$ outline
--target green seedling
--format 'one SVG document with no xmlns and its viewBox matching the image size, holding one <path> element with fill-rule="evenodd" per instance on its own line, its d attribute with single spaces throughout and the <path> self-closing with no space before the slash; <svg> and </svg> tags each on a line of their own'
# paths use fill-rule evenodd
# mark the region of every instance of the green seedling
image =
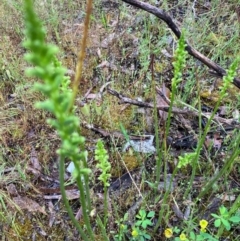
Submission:
<svg viewBox="0 0 240 241">
<path fill-rule="evenodd" d="M 151 237 L 147 232 L 147 230 L 146 230 L 148 226 L 152 226 L 153 224 L 151 220 L 154 217 L 155 213 L 154 211 L 151 211 L 148 213 L 144 210 L 142 208 L 136 216 L 136 219 L 138 219 L 138 221 L 136 221 L 133 228 L 132 229 L 132 239 L 130 240 L 141 240 L 139 241 L 150 240 L 151 238 Z"/>
<path fill-rule="evenodd" d="M 135 224 L 136 226 L 141 227 L 146 230 L 147 226 L 151 226 L 153 225 L 151 219 L 152 218 L 154 217 L 155 213 L 154 211 L 150 211 L 148 214 L 145 210 L 140 210 L 138 214 L 137 213 L 136 217 L 138 220 Z"/>
<path fill-rule="evenodd" d="M 226 228 L 225 229 L 229 231 L 231 228 L 232 224 L 239 224 L 240 222 L 240 215 L 230 215 L 230 214 L 226 207 L 222 206 L 219 209 L 220 215 L 214 214 L 210 214 L 215 218 L 214 225 L 217 229 L 218 228 L 222 225 Z"/>
</svg>

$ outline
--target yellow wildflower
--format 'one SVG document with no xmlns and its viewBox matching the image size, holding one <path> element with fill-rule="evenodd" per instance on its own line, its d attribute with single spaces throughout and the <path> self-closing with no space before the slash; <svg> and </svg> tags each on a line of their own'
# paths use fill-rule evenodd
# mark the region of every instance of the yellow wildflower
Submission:
<svg viewBox="0 0 240 241">
<path fill-rule="evenodd" d="M 133 229 L 131 235 L 132 233 L 132 235 L 135 239 L 138 235 L 139 234 L 137 230 L 135 229 Z"/>
<path fill-rule="evenodd" d="M 166 230 L 165 228 L 164 234 L 166 238 L 171 238 L 173 236 L 173 232 L 171 228 L 167 228 Z"/>
<path fill-rule="evenodd" d="M 208 222 L 207 221 L 203 219 L 204 220 L 200 220 L 199 224 L 201 228 L 201 231 L 206 229 L 207 225 L 208 227 Z"/>
<path fill-rule="evenodd" d="M 186 241 L 187 239 L 185 234 L 183 233 L 181 233 L 181 235 L 179 237 L 181 241 Z"/>
</svg>

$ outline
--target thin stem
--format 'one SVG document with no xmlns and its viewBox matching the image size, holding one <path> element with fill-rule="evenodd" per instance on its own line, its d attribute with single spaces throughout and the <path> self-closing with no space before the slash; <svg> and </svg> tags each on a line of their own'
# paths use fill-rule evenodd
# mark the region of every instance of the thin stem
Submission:
<svg viewBox="0 0 240 241">
<path fill-rule="evenodd" d="M 193 184 L 194 178 L 196 174 L 196 170 L 198 162 L 200 157 L 200 153 L 204 144 L 204 142 L 210 128 L 211 123 L 216 113 L 221 102 L 223 98 L 224 97 L 220 97 L 210 117 L 207 122 L 206 127 L 205 125 L 204 131 L 197 146 L 196 153 L 195 157 L 192 164 L 192 172 L 188 187 L 185 192 L 184 194 L 184 198 L 186 198 L 188 195 Z M 212 185 L 214 183 L 213 181 Z"/>
<path fill-rule="evenodd" d="M 107 188 L 108 187 L 104 186 L 104 227 L 106 228 L 107 223 L 108 219 L 108 210 L 107 197 L 108 199 L 107 195 L 108 191 L 107 193 Z"/>
<path fill-rule="evenodd" d="M 196 154 L 192 163 L 192 171 L 191 176 L 188 187 L 185 192 L 184 194 L 184 198 L 186 198 L 188 195 L 192 187 L 193 183 L 196 173 L 197 165 L 199 160 L 200 154 L 201 151 L 204 144 L 205 139 L 210 128 L 211 123 L 219 105 L 217 105 L 211 115 L 207 122 L 206 126 L 202 135 L 199 142 L 198 143 L 196 151 Z"/>
<path fill-rule="evenodd" d="M 76 73 L 75 78 L 73 84 L 73 96 L 71 106 L 72 107 L 74 103 L 77 93 L 78 89 L 78 85 L 81 80 L 82 74 L 83 64 L 85 56 L 85 51 L 87 43 L 88 30 L 89 28 L 90 20 L 92 9 L 92 0 L 88 0 L 87 3 L 86 18 L 85 18 L 83 35 L 81 47 L 81 49 L 78 56 L 78 60 L 76 68 Z"/>
<path fill-rule="evenodd" d="M 169 205 L 167 204 L 163 204 L 162 203 L 161 208 L 159 212 L 159 215 L 157 216 L 159 216 L 156 224 L 154 228 L 154 234 L 157 232 L 160 225 L 162 221 L 163 215 L 166 208 L 167 210 L 167 214 L 169 210 Z"/>
<path fill-rule="evenodd" d="M 85 189 L 86 201 L 88 210 L 91 210 L 91 201 L 90 196 L 89 181 L 89 177 L 88 175 L 84 175 L 84 182 L 88 185 L 85 185 Z M 88 168 L 86 159 L 84 158 L 83 162 L 84 164 L 84 168 Z"/>
<path fill-rule="evenodd" d="M 86 203 L 86 191 L 88 188 L 86 189 L 86 186 L 88 186 L 88 183 L 85 182 L 86 179 L 84 175 L 80 173 L 80 174 L 76 180 L 78 188 L 80 192 L 80 202 L 82 206 L 83 218 L 85 222 L 87 229 L 89 236 L 90 234 L 91 240 L 94 240 L 93 230 L 92 229 L 89 218 L 89 211 L 88 207 L 90 204 L 91 203 Z M 77 166 L 79 165 L 75 165 L 75 167 Z"/>
<path fill-rule="evenodd" d="M 155 183 L 158 184 L 160 180 L 160 176 L 162 163 L 162 154 L 160 149 L 159 132 L 159 127 L 158 111 L 156 107 L 157 106 L 156 99 L 156 84 L 154 80 L 152 82 L 153 86 L 154 100 L 154 109 L 153 107 L 154 115 L 154 129 L 155 133 L 156 149 L 157 156 L 156 165 L 156 176 Z M 161 148 L 162 150 L 162 147 Z"/>
<path fill-rule="evenodd" d="M 105 241 L 109 241 L 109 239 L 106 232 L 105 227 L 101 220 L 99 216 L 97 216 L 97 223 L 101 230 L 101 235 L 103 235 L 103 240 Z"/>
<path fill-rule="evenodd" d="M 209 189 L 211 189 L 213 184 L 223 175 L 229 172 L 230 167 L 231 167 L 236 159 L 240 154 L 240 149 L 236 148 L 240 145 L 240 135 L 238 135 L 238 138 L 235 143 L 236 143 L 236 147 L 233 152 L 229 159 L 225 161 L 225 163 L 221 170 L 214 176 L 212 180 L 208 181 L 207 185 L 203 188 L 199 195 L 198 194 L 197 200 L 201 199 L 207 192 L 208 194 Z"/>
<path fill-rule="evenodd" d="M 71 220 L 77 229 L 84 241 L 89 241 L 88 237 L 85 234 L 83 230 L 76 219 L 70 206 L 66 195 L 64 183 L 64 176 L 65 170 L 64 159 L 66 159 L 62 156 L 60 156 L 59 170 L 60 188 L 63 202 Z"/>
</svg>

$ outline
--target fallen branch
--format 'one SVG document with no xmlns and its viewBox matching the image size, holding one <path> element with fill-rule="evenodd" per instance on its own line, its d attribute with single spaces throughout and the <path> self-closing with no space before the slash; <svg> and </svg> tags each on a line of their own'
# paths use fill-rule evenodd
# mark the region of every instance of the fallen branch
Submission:
<svg viewBox="0 0 240 241">
<path fill-rule="evenodd" d="M 149 103 L 132 99 L 127 97 L 112 89 L 109 88 L 107 89 L 108 93 L 109 93 L 115 96 L 120 100 L 119 104 L 130 104 L 145 108 L 155 108 L 155 106 L 151 103 Z M 235 121 L 234 119 L 226 119 L 215 115 L 213 119 L 215 122 L 232 126 L 233 124 L 235 129 L 240 129 L 240 125 L 239 124 L 235 124 L 234 125 Z M 179 108 L 173 107 L 172 109 L 172 113 L 175 114 L 180 114 L 189 115 L 197 117 L 199 117 L 199 113 L 197 110 L 193 110 L 187 109 L 188 110 L 183 110 Z M 161 106 L 157 105 L 156 108 L 156 109 L 168 112 L 169 108 L 168 106 Z M 211 113 L 200 113 L 202 117 L 209 119 L 211 115 Z"/>
<path fill-rule="evenodd" d="M 154 15 L 164 21 L 177 37 L 178 38 L 180 38 L 181 34 L 181 32 L 177 25 L 174 22 L 170 15 L 168 14 L 163 10 L 153 6 L 147 3 L 139 1 L 140 0 L 122 0 L 122 1 L 139 8 L 153 14 Z M 209 67 L 209 68 L 214 70 L 219 76 L 223 77 L 226 73 L 225 69 L 224 69 L 220 66 L 202 54 L 196 50 L 186 41 L 186 49 L 190 55 L 191 55 Z M 234 78 L 233 83 L 234 85 L 240 89 L 240 79 L 238 78 Z"/>
<path fill-rule="evenodd" d="M 120 100 L 120 104 L 130 104 L 135 105 L 140 107 L 149 108 L 154 108 L 154 104 L 141 101 L 132 99 L 127 97 L 112 89 L 109 88 L 107 89 L 109 93 L 115 96 Z M 190 110 L 184 110 L 174 107 L 173 106 L 172 113 L 179 114 L 190 114 L 189 111 Z M 169 106 L 161 106 L 157 105 L 156 108 L 163 111 L 168 112 L 169 108 Z"/>
</svg>

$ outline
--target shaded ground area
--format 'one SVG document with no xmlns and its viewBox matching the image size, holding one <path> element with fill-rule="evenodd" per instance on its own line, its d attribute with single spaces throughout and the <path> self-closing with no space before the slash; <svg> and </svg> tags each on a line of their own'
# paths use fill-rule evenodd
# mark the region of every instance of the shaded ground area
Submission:
<svg viewBox="0 0 240 241">
<path fill-rule="evenodd" d="M 170 106 L 167 101 L 170 97 L 173 68 L 173 52 L 176 47 L 176 38 L 162 22 L 149 14 L 127 5 L 121 1 L 95 1 L 89 36 L 87 54 L 84 63 L 84 76 L 79 85 L 79 93 L 76 103 L 76 113 L 81 120 L 81 132 L 86 138 L 86 147 L 89 153 L 89 165 L 92 169 L 93 174 L 91 182 L 92 192 L 92 205 L 96 213 L 101 216 L 103 203 L 102 187 L 98 180 L 99 173 L 94 156 L 96 141 L 103 137 L 110 158 L 112 179 L 109 191 L 109 211 L 112 215 L 108 232 L 118 233 L 118 225 L 114 222 L 129 212 L 129 227 L 133 222 L 134 217 L 141 207 L 160 213 L 162 199 L 178 161 L 178 157 L 193 151 L 197 144 L 199 136 L 199 126 L 204 128 L 208 116 L 218 99 L 221 80 L 210 74 L 204 65 L 191 57 L 187 58 L 187 63 L 174 107 L 178 108 L 171 118 L 171 125 L 169 135 L 165 137 L 166 112 L 158 111 L 158 121 L 154 120 L 154 109 L 122 102 L 124 97 L 153 105 L 155 96 L 158 105 Z M 44 98 L 32 90 L 35 80 L 23 76 L 27 65 L 23 58 L 25 50 L 20 43 L 24 40 L 21 1 L 15 1 L 11 6 L 6 0 L 0 4 L 0 29 L 1 33 L 0 60 L 0 118 L 1 122 L 0 133 L 0 175 L 0 213 L 2 240 L 80 240 L 62 204 L 58 178 L 58 158 L 56 153 L 59 143 L 58 134 L 45 122 L 50 114 L 34 109 L 34 103 Z M 164 240 L 163 231 L 167 226 L 180 227 L 185 220 L 192 216 L 209 220 L 211 212 L 217 212 L 220 205 L 230 206 L 239 194 L 239 156 L 229 174 L 218 181 L 209 194 L 198 203 L 192 201 L 198 194 L 202 187 L 224 163 L 231 154 L 231 146 L 239 134 L 239 89 L 232 87 L 229 91 L 229 96 L 223 101 L 213 122 L 204 146 L 191 193 L 187 199 L 182 199 L 191 173 L 191 165 L 184 168 L 174 178 L 170 188 L 168 213 L 152 240 Z M 217 3 L 197 0 L 195 5 L 186 1 L 174 1 L 170 3 L 149 1 L 166 10 L 175 20 L 181 29 L 186 29 L 186 37 L 193 46 L 204 54 L 226 68 L 239 53 L 239 9 L 234 1 Z M 73 80 L 84 23 L 84 4 L 70 1 L 53 2 L 36 2 L 36 8 L 48 32 L 48 41 L 55 43 L 62 50 L 58 57 L 67 68 L 67 73 Z M 70 174 L 66 170 L 66 184 L 67 194 L 77 218 L 82 222 L 81 211 L 78 200 L 79 194 Z M 155 192 L 148 183 L 155 180 L 156 160 L 156 124 L 163 158 L 160 181 Z M 240 235 L 240 228 L 236 227 L 224 235 L 225 240 L 236 240 Z M 202 104 L 201 111 L 206 114 L 199 125 L 198 114 L 199 100 Z M 132 142 L 128 143 L 120 130 L 121 124 L 127 132 Z M 94 216 L 91 223 L 96 231 L 96 240 L 102 240 L 101 235 L 97 236 L 97 229 Z M 162 148 L 166 144 L 167 153 Z M 71 160 L 66 160 L 67 167 Z M 157 215 L 152 223 L 157 222 Z"/>
</svg>

